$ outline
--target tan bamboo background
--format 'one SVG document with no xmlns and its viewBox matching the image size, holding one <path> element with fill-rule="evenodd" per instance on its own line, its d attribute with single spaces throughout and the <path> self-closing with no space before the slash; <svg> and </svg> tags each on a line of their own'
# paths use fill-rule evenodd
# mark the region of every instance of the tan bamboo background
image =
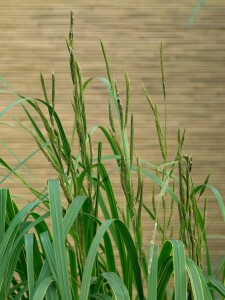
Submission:
<svg viewBox="0 0 225 300">
<path fill-rule="evenodd" d="M 152 163 L 161 163 L 160 153 L 155 132 L 154 121 L 149 107 L 142 93 L 141 82 L 145 84 L 151 96 L 157 103 L 162 113 L 163 107 L 159 55 L 160 41 L 164 44 L 164 61 L 168 103 L 167 116 L 170 160 L 174 158 L 177 144 L 176 132 L 178 127 L 187 129 L 185 152 L 193 157 L 193 174 L 196 185 L 203 183 L 209 172 L 211 173 L 211 184 L 215 185 L 225 198 L 224 180 L 225 176 L 225 34 L 225 2 L 221 0 L 208 0 L 198 15 L 192 28 L 186 26 L 197 1 L 159 0 L 98 0 L 94 1 L 50 0 L 29 1 L 25 0 L 0 0 L 0 75 L 5 78 L 13 89 L 22 94 L 32 97 L 42 97 L 39 75 L 41 71 L 49 84 L 52 70 L 56 74 L 56 86 L 57 110 L 62 118 L 65 128 L 69 132 L 72 126 L 73 114 L 70 104 L 72 97 L 72 93 L 65 37 L 68 33 L 70 9 L 75 13 L 76 37 L 76 47 L 84 78 L 106 76 L 105 68 L 99 42 L 99 36 L 103 39 L 111 64 L 112 69 L 121 91 L 121 99 L 124 95 L 124 69 L 128 71 L 131 82 L 132 92 L 131 110 L 135 113 L 136 134 L 135 153 Z M 15 107 L 0 121 L 9 122 L 9 126 L 0 124 L 1 145 L 0 155 L 14 167 L 19 162 L 5 149 L 6 144 L 22 159 L 36 149 L 36 145 L 24 130 L 16 127 L 12 115 L 16 116 L 27 124 L 26 117 L 19 108 Z M 104 87 L 96 80 L 88 90 L 86 100 L 89 128 L 99 123 L 106 124 L 107 106 L 107 94 Z M 208 233 L 217 235 L 225 233 L 223 221 L 213 194 L 208 192 Z M 38 154 L 27 164 L 39 178 L 41 183 L 54 175 L 42 154 Z M 211 254 L 216 268 L 224 253 L 225 245 L 223 239 L 216 237 L 209 240 Z M 8 181 L 3 184 L 10 188 L 13 194 L 21 197 L 17 200 L 21 205 L 32 197 L 23 188 L 13 181 Z M 153 224 L 146 216 L 143 220 L 145 231 L 145 244 L 150 240 Z M 0 94 L 0 106 L 1 110 L 15 99 L 11 94 Z M 146 181 L 147 190 L 151 191 L 152 183 Z M 148 204 L 151 196 L 147 192 L 145 196 Z M 1 168 L 1 175 L 7 174 Z M 96 135 L 96 144 L 100 136 Z"/>
</svg>

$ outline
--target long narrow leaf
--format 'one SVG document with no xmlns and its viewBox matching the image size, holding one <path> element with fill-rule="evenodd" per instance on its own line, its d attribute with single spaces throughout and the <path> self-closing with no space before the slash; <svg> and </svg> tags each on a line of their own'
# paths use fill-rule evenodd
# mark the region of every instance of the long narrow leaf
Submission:
<svg viewBox="0 0 225 300">
<path fill-rule="evenodd" d="M 163 245 L 159 258 L 159 265 L 158 263 L 159 270 L 160 286 L 158 294 L 161 298 L 164 295 L 166 286 L 168 283 L 169 278 L 171 274 L 172 269 L 170 268 L 172 267 L 174 272 L 174 277 L 175 293 L 176 299 L 186 299 L 187 295 L 186 278 L 186 268 L 185 270 L 186 261 L 183 243 L 180 241 L 173 240 L 171 241 L 166 241 Z M 173 252 L 173 257 L 171 257 L 171 252 Z M 166 267 L 169 269 L 165 272 Z M 173 263 L 173 267 L 170 264 Z"/>
<path fill-rule="evenodd" d="M 14 300 L 21 300 L 21 298 L 28 289 L 28 287 L 26 284 L 17 294 L 13 299 Z"/>
<path fill-rule="evenodd" d="M 48 288 L 53 281 L 53 278 L 52 277 L 48 277 L 46 278 L 39 284 L 33 297 L 32 300 L 42 300 L 44 297 Z"/>
<path fill-rule="evenodd" d="M 108 282 L 112 289 L 114 294 L 115 299 L 118 300 L 130 300 L 129 294 L 126 287 L 125 286 L 118 275 L 116 273 L 108 272 L 106 273 L 102 273 L 101 276 Z"/>
<path fill-rule="evenodd" d="M 68 209 L 63 221 L 64 231 L 64 239 L 66 239 L 66 237 L 70 230 L 72 225 L 74 222 L 80 210 L 84 203 L 88 198 L 87 196 L 77 196 L 72 202 L 70 205 L 69 209 Z"/>
<path fill-rule="evenodd" d="M 192 290 L 194 297 L 195 300 L 204 300 L 204 294 L 201 279 L 198 272 L 197 267 L 194 263 L 193 261 L 192 261 L 188 258 L 186 258 L 186 264 L 187 270 L 191 284 Z"/>
<path fill-rule="evenodd" d="M 109 296 L 102 293 L 95 293 L 91 294 L 91 299 L 104 300 L 112 300 L 113 298 Z"/>
<path fill-rule="evenodd" d="M 5 232 L 5 225 L 6 209 L 6 205 L 8 197 L 9 192 L 8 189 L 3 188 L 1 189 L 0 190 L 0 243 L 2 242 Z"/>
<path fill-rule="evenodd" d="M 0 245 L 0 265 L 2 261 L 4 255 L 9 241 L 13 233 L 16 229 L 17 227 L 26 215 L 35 207 L 42 202 L 40 201 L 36 201 L 26 205 L 25 207 L 21 209 L 15 217 L 10 224 Z"/>
<path fill-rule="evenodd" d="M 48 262 L 50 268 L 53 276 L 56 282 L 58 282 L 57 269 L 56 267 L 55 256 L 48 233 L 49 232 L 45 232 L 40 235 L 40 236 L 43 247 L 45 252 L 46 258 Z"/>
<path fill-rule="evenodd" d="M 25 164 L 25 163 L 40 151 L 40 148 L 37 149 L 30 154 L 18 164 L 0 181 L 0 185 L 1 184 L 12 174 L 16 172 L 15 171 Z M 45 145 L 43 145 L 44 148 L 49 145 L 48 141 Z"/>
<path fill-rule="evenodd" d="M 3 275 L 3 283 L 1 288 L 0 289 L 0 299 L 5 299 L 10 288 L 15 271 L 21 252 L 23 245 L 24 247 L 24 243 L 25 242 L 21 241 L 20 242 L 16 248 L 12 252 L 8 251 L 7 254 L 8 258 L 7 256 L 4 262 L 1 266 L 5 271 Z M 6 269 L 5 267 L 6 264 Z"/>
<path fill-rule="evenodd" d="M 176 299 L 186 299 L 187 297 L 186 275 L 186 271 L 185 267 L 186 263 L 186 259 L 184 250 L 184 246 L 182 242 L 177 240 L 175 241 L 176 240 L 172 241 L 171 242 L 173 246 L 173 256 L 174 274 L 175 294 Z"/>
<path fill-rule="evenodd" d="M 154 246 L 152 258 L 151 267 L 149 271 L 148 278 L 148 283 L 147 296 L 147 300 L 157 300 L 157 285 L 158 267 L 158 247 L 156 246 Z M 149 256 L 150 254 L 150 248 L 149 250 Z"/>
<path fill-rule="evenodd" d="M 68 266 L 65 243 L 65 230 L 63 222 L 62 209 L 60 197 L 60 193 L 59 184 L 58 180 L 49 180 L 48 184 L 50 201 L 50 209 L 52 222 L 53 238 L 53 245 L 55 258 L 56 268 L 58 279 L 58 284 L 60 289 L 61 297 L 64 299 L 70 300 L 72 299 L 69 280 Z"/>
<path fill-rule="evenodd" d="M 209 288 L 214 290 L 217 291 L 225 300 L 225 286 L 219 281 L 211 277 L 210 279 L 209 277 Z"/>
<path fill-rule="evenodd" d="M 155 175 L 148 171 L 143 169 L 141 169 L 141 171 L 142 175 L 150 179 L 158 185 L 162 187 L 164 184 L 164 182 L 159 178 Z M 180 201 L 179 200 L 177 196 L 173 191 L 172 189 L 167 186 L 165 190 L 173 199 L 174 200 L 175 200 L 178 205 Z M 135 166 L 133 166 L 132 169 L 133 171 L 137 171 L 137 167 Z"/>
<path fill-rule="evenodd" d="M 33 248 L 33 244 L 34 246 L 33 239 L 33 235 L 32 233 L 30 234 L 26 234 L 25 237 L 25 246 L 26 252 L 27 266 L 28 284 L 29 297 L 32 299 L 33 295 L 34 287 L 34 265 Z"/>
<path fill-rule="evenodd" d="M 4 110 L 0 112 L 0 118 L 4 116 L 10 109 L 19 104 L 29 100 L 28 98 L 24 98 L 20 99 L 14 102 L 7 106 Z"/>
<path fill-rule="evenodd" d="M 108 228 L 114 223 L 117 227 L 124 240 L 128 253 L 129 258 L 133 268 L 134 276 L 136 281 L 136 285 L 140 300 L 144 299 L 143 288 L 140 269 L 138 261 L 137 253 L 133 242 L 129 232 L 124 224 L 119 220 L 106 220 L 100 227 L 95 236 L 91 245 L 86 262 L 83 273 L 82 282 L 79 300 L 88 300 L 89 288 L 93 266 L 99 245 L 102 238 Z"/>
<path fill-rule="evenodd" d="M 213 186 L 209 184 L 198 185 L 194 190 L 193 193 L 196 194 L 199 192 L 201 193 L 202 190 L 205 190 L 206 186 L 207 187 L 213 192 L 215 196 L 221 211 L 222 216 L 224 221 L 225 221 L 225 207 L 224 202 L 218 190 Z"/>
<path fill-rule="evenodd" d="M 209 184 L 207 186 L 209 187 L 214 194 L 215 196 L 221 211 L 221 213 L 223 217 L 224 223 L 225 221 L 225 206 L 222 198 L 218 190 L 213 186 Z"/>
</svg>

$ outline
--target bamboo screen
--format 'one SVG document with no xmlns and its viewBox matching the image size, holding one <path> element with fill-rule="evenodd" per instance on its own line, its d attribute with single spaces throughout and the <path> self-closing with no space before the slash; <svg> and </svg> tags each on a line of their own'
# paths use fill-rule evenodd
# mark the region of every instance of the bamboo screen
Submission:
<svg viewBox="0 0 225 300">
<path fill-rule="evenodd" d="M 50 87 L 51 72 L 54 70 L 56 77 L 56 107 L 67 131 L 70 132 L 73 124 L 73 113 L 70 105 L 72 97 L 72 87 L 69 75 L 69 66 L 65 38 L 68 34 L 70 9 L 75 13 L 75 28 L 76 52 L 82 68 L 84 78 L 92 77 L 105 77 L 106 73 L 99 41 L 99 36 L 104 42 L 114 75 L 117 81 L 122 100 L 124 96 L 124 70 L 126 69 L 130 77 L 132 98 L 131 108 L 135 116 L 135 154 L 153 164 L 160 164 L 162 160 L 160 154 L 152 113 L 142 91 L 141 83 L 144 83 L 153 100 L 158 104 L 160 115 L 163 120 L 163 99 L 159 57 L 160 41 L 164 46 L 164 65 L 168 100 L 167 114 L 169 158 L 174 159 L 177 143 L 177 127 L 186 128 L 185 152 L 193 157 L 193 167 L 192 172 L 196 185 L 203 183 L 210 171 L 211 177 L 210 182 L 218 188 L 222 196 L 225 197 L 224 179 L 225 175 L 225 25 L 225 2 L 221 0 L 208 0 L 192 21 L 191 17 L 198 11 L 194 9 L 197 1 L 159 0 L 95 0 L 63 0 L 41 0 L 37 1 L 19 0 L 1 0 L 0 5 L 0 73 L 18 93 L 31 97 L 42 97 L 39 73 L 43 73 Z M 1 121 L 9 124 L 0 126 L 1 142 L 1 156 L 14 167 L 18 164 L 17 158 L 7 151 L 6 144 L 21 160 L 37 148 L 31 137 L 22 129 L 15 125 L 15 121 L 11 116 L 15 116 L 27 125 L 28 121 L 20 108 L 16 106 Z M 106 118 L 108 97 L 104 87 L 96 80 L 87 91 L 86 100 L 89 127 L 99 124 L 107 124 Z M 224 234 L 224 225 L 214 196 L 208 191 L 208 234 Z M 38 153 L 26 164 L 42 184 L 55 175 L 42 155 Z M 214 237 L 209 240 L 210 250 L 216 267 L 224 253 L 224 240 Z M 19 195 L 18 202 L 21 205 L 33 197 L 20 185 L 11 180 L 4 182 L 4 186 L 9 187 L 13 195 Z M 153 224 L 147 216 L 143 218 L 145 233 L 145 244 L 150 240 Z M 16 99 L 9 94 L 1 94 L 1 110 Z M 150 203 L 152 183 L 146 181 L 145 203 Z M 101 137 L 96 134 L 94 147 Z M 119 187 L 118 179 L 115 177 L 115 184 Z M 176 217 L 173 223 L 176 229 Z"/>
</svg>

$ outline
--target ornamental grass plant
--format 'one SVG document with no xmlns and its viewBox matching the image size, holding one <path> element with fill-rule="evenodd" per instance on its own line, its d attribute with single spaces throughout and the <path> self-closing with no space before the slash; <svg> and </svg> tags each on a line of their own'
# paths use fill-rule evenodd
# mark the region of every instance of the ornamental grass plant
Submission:
<svg viewBox="0 0 225 300">
<path fill-rule="evenodd" d="M 208 247 L 206 225 L 207 201 L 205 190 L 210 188 L 216 199 L 225 222 L 225 207 L 219 191 L 209 183 L 209 176 L 196 186 L 192 178 L 192 157 L 184 153 L 185 130 L 177 129 L 177 151 L 173 161 L 168 160 L 167 126 L 166 121 L 167 99 L 163 65 L 163 47 L 160 48 L 161 69 L 165 114 L 161 121 L 157 107 L 143 85 L 143 92 L 154 116 L 162 162 L 160 166 L 154 165 L 135 156 L 134 116 L 129 111 L 130 97 L 130 80 L 125 72 L 125 100 L 121 100 L 117 84 L 112 75 L 104 44 L 100 41 L 102 51 L 106 66 L 107 78 L 98 78 L 108 91 L 108 127 L 100 124 L 93 128 L 88 129 L 85 108 L 85 93 L 89 85 L 93 83 L 93 77 L 84 81 L 74 48 L 73 25 L 73 14 L 71 13 L 69 37 L 66 41 L 69 55 L 69 63 L 73 89 L 72 107 L 74 114 L 74 126 L 71 137 L 67 135 L 57 111 L 55 97 L 55 76 L 53 72 L 51 91 L 47 90 L 44 75 L 40 76 L 44 99 L 30 98 L 18 94 L 10 88 L 7 82 L 1 78 L 6 87 L 17 99 L 0 112 L 1 119 L 13 106 L 21 105 L 32 128 L 17 121 L 33 138 L 46 160 L 56 172 L 57 178 L 49 180 L 47 186 L 39 190 L 28 181 L 21 170 L 32 157 L 35 151 L 17 165 L 12 167 L 2 156 L 0 160 L 1 166 L 9 172 L 1 180 L 1 184 L 12 176 L 28 189 L 34 196 L 34 200 L 19 209 L 9 190 L 1 187 L 0 196 L 0 299 L 47 300 L 127 299 L 154 300 L 175 299 L 179 300 L 192 299 L 224 299 L 225 261 L 223 260 L 216 274 L 212 273 L 211 261 Z M 124 207 L 119 206 L 114 183 L 107 168 L 106 161 L 114 161 L 120 182 L 120 188 L 123 194 Z M 110 155 L 104 153 L 102 142 L 98 142 L 96 156 L 93 151 L 93 135 L 94 131 L 101 131 L 112 151 Z M 142 216 L 144 211 L 148 215 L 152 237 L 147 248 L 143 242 Z M 150 179 L 152 186 L 152 204 L 148 205 L 144 196 L 144 190 Z M 178 234 L 173 233 L 172 222 L 175 211 L 178 211 L 180 228 Z M 155 243 L 156 234 L 160 235 L 162 243 L 161 247 Z M 37 124 L 36 117 L 43 123 L 44 130 Z"/>
</svg>

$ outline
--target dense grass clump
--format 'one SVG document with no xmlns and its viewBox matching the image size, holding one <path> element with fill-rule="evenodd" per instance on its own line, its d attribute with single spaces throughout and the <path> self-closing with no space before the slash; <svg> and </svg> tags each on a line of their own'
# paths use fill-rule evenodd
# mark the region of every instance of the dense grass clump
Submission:
<svg viewBox="0 0 225 300">
<path fill-rule="evenodd" d="M 71 137 L 67 136 L 55 106 L 55 75 L 52 73 L 52 89 L 49 97 L 43 74 L 40 78 L 43 91 L 43 99 L 31 99 L 13 92 L 18 99 L 0 113 L 0 118 L 13 106 L 20 104 L 32 126 L 32 130 L 19 122 L 33 137 L 46 160 L 56 172 L 58 179 L 50 179 L 46 188 L 38 190 L 27 181 L 20 169 L 33 154 L 29 156 L 13 168 L 1 157 L 0 164 L 10 173 L 2 179 L 2 184 L 11 174 L 33 193 L 36 199 L 19 210 L 16 203 L 7 189 L 0 188 L 0 299 L 64 300 L 109 299 L 145 299 L 149 300 L 162 299 L 175 299 L 179 300 L 192 299 L 214 299 L 218 297 L 225 298 L 225 265 L 224 260 L 216 275 L 212 273 L 207 241 L 206 224 L 207 201 L 204 195 L 206 189 L 211 189 L 216 198 L 224 220 L 225 220 L 225 209 L 223 201 L 217 189 L 209 183 L 209 176 L 204 180 L 202 185 L 196 187 L 192 178 L 192 158 L 182 152 L 186 133 L 179 129 L 177 134 L 178 140 L 177 152 L 173 161 L 168 161 L 166 113 L 167 100 L 163 66 L 163 46 L 160 51 L 162 80 L 165 114 L 163 126 L 160 121 L 158 109 L 143 85 L 143 91 L 154 115 L 162 161 L 161 166 L 147 165 L 139 158 L 134 158 L 134 117 L 129 113 L 130 93 L 130 81 L 125 73 L 126 91 L 126 98 L 123 105 L 116 83 L 112 77 L 104 45 L 100 41 L 108 78 L 99 78 L 109 92 L 108 115 L 109 127 L 98 125 L 93 130 L 88 130 L 84 103 L 85 91 L 93 79 L 83 80 L 80 67 L 75 52 L 73 40 L 73 14 L 71 20 L 69 35 L 67 42 L 73 91 L 74 126 Z M 108 158 L 116 163 L 125 205 L 121 208 L 115 195 L 115 187 L 105 162 Z M 104 155 L 102 148 L 102 141 L 98 143 L 97 156 L 93 154 L 93 139 L 92 134 L 95 129 L 102 132 L 112 151 L 111 155 Z M 142 216 L 144 210 L 153 222 L 152 238 L 146 250 L 143 241 Z M 152 193 L 152 206 L 147 205 L 144 197 L 145 179 L 149 179 L 155 184 Z M 177 239 L 174 239 L 172 224 L 173 214 L 178 211 L 180 227 Z M 42 131 L 34 118 L 34 112 L 45 126 Z M 162 246 L 155 245 L 156 232 L 161 236 Z M 73 144 L 75 138 L 78 142 L 79 146 L 75 152 Z M 203 255 L 206 255 L 206 268 L 203 268 Z M 163 217 L 159 219 L 159 211 Z"/>
</svg>

